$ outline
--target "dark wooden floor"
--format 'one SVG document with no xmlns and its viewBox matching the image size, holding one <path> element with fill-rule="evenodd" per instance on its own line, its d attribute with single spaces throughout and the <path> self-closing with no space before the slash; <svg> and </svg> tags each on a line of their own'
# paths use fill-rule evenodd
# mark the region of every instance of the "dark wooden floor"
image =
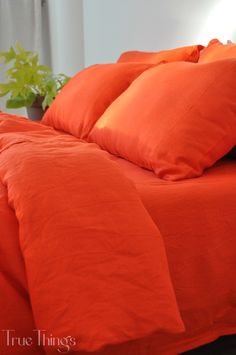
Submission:
<svg viewBox="0 0 236 355">
<path fill-rule="evenodd" d="M 219 339 L 212 343 L 201 347 L 197 349 L 183 353 L 182 355 L 236 355 L 236 335 L 231 335 L 233 336 L 227 336 L 219 338 Z"/>
</svg>

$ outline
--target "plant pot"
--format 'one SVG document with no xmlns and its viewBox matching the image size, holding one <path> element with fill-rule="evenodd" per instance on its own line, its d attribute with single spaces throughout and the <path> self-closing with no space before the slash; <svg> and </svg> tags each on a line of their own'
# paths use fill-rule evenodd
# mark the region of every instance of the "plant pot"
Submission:
<svg viewBox="0 0 236 355">
<path fill-rule="evenodd" d="M 29 119 L 34 121 L 38 121 L 42 119 L 43 116 L 45 111 L 42 108 L 42 104 L 44 97 L 38 96 L 35 100 L 31 107 L 27 107 L 27 114 Z"/>
</svg>

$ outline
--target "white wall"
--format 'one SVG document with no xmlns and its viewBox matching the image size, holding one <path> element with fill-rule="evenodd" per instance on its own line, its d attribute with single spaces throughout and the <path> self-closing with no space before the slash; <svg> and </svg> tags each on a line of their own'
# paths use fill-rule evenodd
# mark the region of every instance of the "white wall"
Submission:
<svg viewBox="0 0 236 355">
<path fill-rule="evenodd" d="M 224 42 L 228 39 L 236 40 L 236 23 L 235 19 L 236 7 L 236 0 L 84 0 L 84 29 L 85 51 L 85 65 L 89 65 L 94 63 L 109 62 L 115 61 L 121 52 L 133 49 L 153 51 L 200 42 L 204 44 L 213 37 L 220 37 Z"/>
<path fill-rule="evenodd" d="M 72 76 L 84 66 L 83 37 L 83 0 L 47 0 L 49 24 L 49 31 L 51 50 L 51 62 L 54 72 L 58 73 L 62 72 L 68 75 Z"/>
</svg>

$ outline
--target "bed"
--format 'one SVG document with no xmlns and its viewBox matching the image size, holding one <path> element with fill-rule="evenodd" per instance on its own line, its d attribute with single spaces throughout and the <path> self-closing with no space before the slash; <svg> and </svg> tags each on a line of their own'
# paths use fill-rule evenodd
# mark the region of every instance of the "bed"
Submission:
<svg viewBox="0 0 236 355">
<path fill-rule="evenodd" d="M 160 232 L 164 242 L 170 274 L 181 319 L 178 318 L 178 313 L 173 305 L 173 298 L 161 305 L 171 309 L 172 320 L 169 314 L 162 313 L 173 327 L 170 333 L 180 333 L 173 336 L 163 329 L 151 336 L 146 336 L 143 340 L 123 341 L 121 345 L 109 346 L 94 354 L 170 354 L 182 352 L 213 340 L 221 335 L 235 333 L 235 293 L 234 271 L 236 261 L 234 243 L 236 223 L 234 218 L 236 210 L 234 193 L 236 169 L 235 160 L 226 159 L 221 161 L 198 178 L 175 182 L 165 181 L 157 178 L 154 173 L 114 156 L 109 155 L 93 144 L 78 141 L 66 134 L 57 132 L 37 123 L 30 123 L 25 119 L 1 114 L 1 133 L 8 127 L 8 134 L 1 134 L 1 175 L 2 179 L 1 190 L 1 277 L 2 329 L 15 329 L 16 334 L 12 333 L 8 336 L 18 335 L 21 340 L 26 336 L 31 337 L 36 348 L 14 345 L 19 353 L 39 353 L 36 336 L 32 331 L 36 326 L 29 299 L 30 295 L 37 321 L 43 325 L 48 319 L 42 319 L 40 314 L 45 308 L 45 313 L 54 305 L 61 304 L 61 299 L 55 296 L 57 282 L 61 285 L 62 280 L 69 277 L 63 268 L 53 264 L 56 254 L 62 264 L 66 254 L 65 239 L 61 242 L 49 239 L 46 230 L 50 223 L 41 222 L 45 217 L 44 209 L 48 211 L 46 216 L 56 220 L 48 209 L 49 200 L 38 202 L 37 189 L 30 184 L 40 183 L 45 186 L 41 164 L 36 164 L 40 177 L 35 177 L 31 159 L 28 167 L 29 151 L 32 159 L 45 161 L 45 149 L 51 151 L 50 136 L 54 144 L 55 137 L 63 146 L 63 154 L 66 149 L 65 142 L 71 147 L 71 138 L 76 147 L 84 144 L 83 153 L 89 148 L 89 155 L 93 151 L 103 154 L 122 177 L 133 184 L 145 208 Z M 73 299 L 70 288 L 73 283 L 73 270 L 78 272 L 76 261 L 72 262 L 70 249 L 68 251 L 71 262 L 64 266 L 71 271 L 69 285 L 69 294 Z M 119 200 L 119 209 L 130 208 L 130 197 L 125 194 L 125 199 Z M 21 176 L 22 162 L 25 153 L 24 179 L 17 188 L 18 180 Z M 162 291 L 156 297 L 170 297 L 166 290 L 166 274 Z M 155 304 L 155 297 L 150 304 L 147 300 L 148 308 L 159 310 L 160 301 Z M 53 272 L 49 279 L 45 281 L 45 276 L 49 271 L 49 265 Z M 12 169 L 8 170 L 9 156 L 13 161 Z M 11 347 L 6 347 L 3 353 L 12 353 Z M 115 224 L 115 207 L 113 206 L 112 220 Z M 83 186 L 85 190 L 82 172 L 78 169 Z M 104 290 L 106 296 L 106 279 L 103 274 Z M 13 129 L 19 132 L 17 140 L 15 133 L 11 138 Z M 86 281 L 84 287 L 88 287 L 87 282 L 93 283 L 93 277 L 89 282 L 85 276 Z M 132 215 L 128 221 L 135 226 Z M 45 176 L 49 190 L 49 175 Z M 2 345 L 7 334 L 2 333 Z M 140 274 L 149 270 L 141 267 Z M 57 281 L 55 272 L 62 274 Z M 104 166 L 102 172 L 102 183 L 104 183 Z M 47 244 L 41 254 L 42 243 Z M 136 208 L 132 196 L 132 209 Z M 134 243 L 138 244 L 138 231 L 136 237 Z M 76 242 L 71 238 L 71 243 L 78 247 Z M 122 181 L 118 180 L 114 182 L 120 186 Z M 89 220 L 95 230 L 97 225 Z M 181 330 L 181 320 L 186 328 Z M 45 228 L 44 234 L 41 234 L 40 228 Z M 118 232 L 116 224 L 112 231 Z M 113 271 L 121 266 L 115 264 Z M 17 183 L 10 180 L 17 177 Z M 80 191 L 80 205 L 83 198 Z M 112 196 L 116 192 L 113 185 Z M 106 197 L 106 202 L 110 211 L 110 206 Z M 167 267 L 162 260 L 162 268 Z M 148 282 L 150 276 L 144 274 Z M 17 220 L 12 209 L 16 210 Z M 85 168 L 89 169 L 87 159 Z M 18 239 L 20 226 L 20 245 Z M 158 259 L 156 266 L 161 267 Z M 52 155 L 55 162 L 55 150 Z M 138 272 L 140 260 L 136 266 Z M 43 242 L 46 234 L 48 240 Z M 160 269 L 161 275 L 166 271 Z M 107 331 L 106 322 L 103 329 Z M 86 170 L 86 181 L 89 176 Z M 30 196 L 26 195 L 31 188 Z M 79 351 L 82 355 L 88 352 Z M 102 287 L 95 283 L 94 287 Z M 150 259 L 154 256 L 149 252 Z M 83 268 L 88 271 L 85 263 Z M 111 174 L 106 177 L 111 180 Z M 49 210 L 55 207 L 53 203 Z M 51 264 L 46 263 L 52 259 Z M 126 248 L 131 248 L 129 243 Z M 122 248 L 120 253 L 125 252 Z M 69 193 L 66 186 L 65 191 Z"/>
<path fill-rule="evenodd" d="M 92 66 L 79 73 L 67 84 L 47 111 L 41 122 L 32 122 L 23 117 L 0 113 L 0 296 L 0 343 L 3 354 L 51 354 L 61 352 L 85 355 L 176 355 L 212 341 L 220 336 L 236 334 L 236 286 L 235 279 L 236 259 L 236 188 L 236 159 L 227 155 L 235 146 L 236 105 L 235 92 L 236 59 L 229 59 L 197 64 L 202 46 L 192 46 L 174 51 L 174 63 L 166 63 L 165 57 L 153 55 L 156 63 L 139 63 L 135 52 L 136 62 Z M 226 48 L 214 41 L 213 47 Z"/>
<path fill-rule="evenodd" d="M 233 192 L 235 184 L 236 166 L 235 160 L 227 159 L 221 161 L 209 170 L 200 178 L 171 183 L 159 179 L 151 172 L 140 168 L 120 158 L 117 162 L 124 174 L 134 182 L 145 206 L 162 233 L 167 253 L 171 275 L 183 319 L 187 329 L 187 334 L 171 337 L 173 338 L 158 337 L 149 344 L 147 354 L 160 354 L 163 346 L 163 353 L 173 353 L 173 347 L 177 354 L 209 342 L 217 338 L 221 335 L 235 333 L 235 296 L 236 288 L 234 271 L 235 267 L 235 251 L 230 248 L 234 245 L 236 222 L 235 218 L 236 208 L 236 197 Z M 225 300 L 229 308 L 222 312 L 222 306 Z M 229 280 L 230 291 L 226 285 Z M 228 328 L 223 325 L 227 322 Z M 194 308 L 196 313 L 191 313 Z M 141 351 L 140 354 L 146 353 Z"/>
</svg>

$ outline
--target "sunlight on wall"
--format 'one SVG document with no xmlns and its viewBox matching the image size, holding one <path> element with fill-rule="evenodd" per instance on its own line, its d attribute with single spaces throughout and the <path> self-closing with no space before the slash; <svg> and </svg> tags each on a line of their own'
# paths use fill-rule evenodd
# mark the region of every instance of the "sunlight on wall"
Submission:
<svg viewBox="0 0 236 355">
<path fill-rule="evenodd" d="M 221 0 L 213 9 L 207 19 L 205 25 L 202 30 L 198 38 L 198 42 L 201 42 L 206 44 L 209 40 L 213 38 L 217 38 L 226 43 L 227 40 L 233 40 L 236 33 L 236 22 L 235 18 L 236 8 L 236 0 Z"/>
</svg>

